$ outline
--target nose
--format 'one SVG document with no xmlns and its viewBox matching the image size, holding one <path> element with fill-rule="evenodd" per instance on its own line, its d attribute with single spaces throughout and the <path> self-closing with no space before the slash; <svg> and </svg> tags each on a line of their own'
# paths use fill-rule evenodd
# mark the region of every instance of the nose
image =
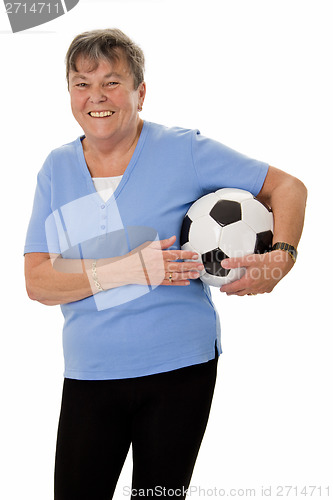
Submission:
<svg viewBox="0 0 333 500">
<path fill-rule="evenodd" d="M 89 98 L 90 102 L 95 104 L 97 103 L 104 102 L 107 98 L 104 93 L 103 90 L 103 88 L 99 87 L 95 87 L 97 88 L 91 88 Z"/>
</svg>

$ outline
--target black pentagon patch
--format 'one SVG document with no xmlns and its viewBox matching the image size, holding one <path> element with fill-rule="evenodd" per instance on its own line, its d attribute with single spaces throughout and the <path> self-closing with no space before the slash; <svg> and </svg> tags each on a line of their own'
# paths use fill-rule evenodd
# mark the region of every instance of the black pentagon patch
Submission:
<svg viewBox="0 0 333 500">
<path fill-rule="evenodd" d="M 255 246 L 254 253 L 258 254 L 262 254 L 271 251 L 272 245 L 272 241 L 273 235 L 272 231 L 268 230 L 270 231 L 265 231 L 257 234 L 256 238 L 256 242 Z"/>
<path fill-rule="evenodd" d="M 241 206 L 239 202 L 228 200 L 219 200 L 212 209 L 209 214 L 219 225 L 224 226 L 241 220 Z"/>
<path fill-rule="evenodd" d="M 204 266 L 207 273 L 215 276 L 224 277 L 230 272 L 230 269 L 225 269 L 221 267 L 221 261 L 229 257 L 219 248 L 215 249 L 201 255 Z"/>
<path fill-rule="evenodd" d="M 185 243 L 189 242 L 189 230 L 192 223 L 192 220 L 186 215 L 183 220 L 180 237 L 180 246 L 184 245 Z"/>
</svg>

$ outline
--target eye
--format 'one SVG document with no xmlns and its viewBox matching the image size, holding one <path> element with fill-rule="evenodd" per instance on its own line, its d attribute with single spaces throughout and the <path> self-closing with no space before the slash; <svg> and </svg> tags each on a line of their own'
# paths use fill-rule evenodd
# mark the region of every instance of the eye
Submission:
<svg viewBox="0 0 333 500">
<path fill-rule="evenodd" d="M 118 82 L 115 82 L 111 81 L 113 82 L 109 82 L 108 81 L 107 86 L 110 87 L 118 85 Z"/>
<path fill-rule="evenodd" d="M 77 83 L 76 87 L 80 88 L 84 88 L 88 85 L 87 84 L 82 82 L 78 84 Z"/>
</svg>

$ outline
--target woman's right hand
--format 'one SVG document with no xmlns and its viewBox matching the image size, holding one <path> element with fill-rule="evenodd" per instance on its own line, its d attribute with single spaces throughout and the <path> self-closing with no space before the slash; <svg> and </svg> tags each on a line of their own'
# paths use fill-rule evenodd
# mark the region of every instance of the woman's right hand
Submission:
<svg viewBox="0 0 333 500">
<path fill-rule="evenodd" d="M 120 278 L 122 283 L 135 284 L 175 286 L 184 286 L 189 285 L 189 279 L 197 279 L 200 275 L 198 271 L 203 269 L 202 263 L 197 261 L 198 256 L 195 252 L 182 250 L 168 249 L 173 245 L 176 240 L 176 235 L 166 239 L 146 242 L 135 249 L 121 259 L 122 263 L 118 270 L 123 274 Z M 180 259 L 193 259 L 193 262 L 175 262 Z"/>
<path fill-rule="evenodd" d="M 195 279 L 199 277 L 198 270 L 203 267 L 195 253 L 190 251 L 168 249 L 177 239 L 173 236 L 164 240 L 148 241 L 122 257 L 116 257 L 97 260 L 97 274 L 100 285 L 105 290 L 131 284 L 182 286 L 189 284 L 189 279 Z M 26 284 L 29 297 L 43 304 L 50 305 L 62 304 L 83 299 L 100 291 L 96 287 L 92 273 L 92 259 L 64 259 L 56 255 L 52 256 L 47 253 L 27 253 L 25 257 L 25 266 Z M 195 259 L 190 262 L 174 262 L 180 259 Z"/>
</svg>

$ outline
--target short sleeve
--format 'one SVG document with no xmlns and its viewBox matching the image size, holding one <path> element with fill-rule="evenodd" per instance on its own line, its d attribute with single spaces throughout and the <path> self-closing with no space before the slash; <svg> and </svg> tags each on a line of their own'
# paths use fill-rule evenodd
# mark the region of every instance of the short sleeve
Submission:
<svg viewBox="0 0 333 500">
<path fill-rule="evenodd" d="M 51 179 L 47 172 L 50 161 L 50 155 L 45 162 L 37 177 L 37 184 L 34 199 L 32 213 L 28 227 L 24 249 L 24 254 L 34 252 L 60 253 L 58 239 L 59 241 L 55 215 L 52 211 L 51 204 Z"/>
<path fill-rule="evenodd" d="M 193 131 L 192 142 L 192 155 L 194 167 L 196 171 L 199 183 L 202 189 L 202 196 L 221 188 L 235 188 L 247 190 L 255 196 L 259 193 L 266 177 L 269 166 L 268 164 L 248 157 L 214 140 L 201 136 L 200 131 Z"/>
</svg>

